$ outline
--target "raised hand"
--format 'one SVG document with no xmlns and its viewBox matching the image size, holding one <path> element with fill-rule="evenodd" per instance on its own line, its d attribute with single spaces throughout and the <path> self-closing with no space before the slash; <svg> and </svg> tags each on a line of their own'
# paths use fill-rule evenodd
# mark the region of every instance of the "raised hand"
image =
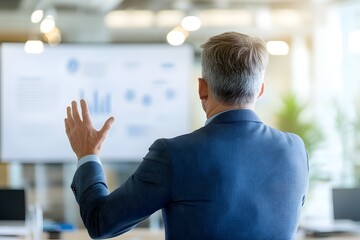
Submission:
<svg viewBox="0 0 360 240">
<path fill-rule="evenodd" d="M 72 148 L 75 153 L 79 159 L 87 155 L 94 154 L 99 154 L 102 144 L 105 139 L 106 135 L 114 121 L 113 117 L 108 118 L 99 132 L 93 127 L 88 109 L 87 104 L 85 100 L 81 100 L 80 102 L 82 113 L 82 120 L 79 114 L 76 101 L 72 101 L 71 106 L 67 106 L 67 118 L 65 118 L 65 125 L 66 133 L 70 142 Z"/>
</svg>

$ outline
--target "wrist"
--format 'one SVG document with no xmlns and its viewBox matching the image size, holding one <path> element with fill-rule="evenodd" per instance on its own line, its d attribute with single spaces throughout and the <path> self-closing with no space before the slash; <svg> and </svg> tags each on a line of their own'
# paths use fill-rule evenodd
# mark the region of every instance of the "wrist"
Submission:
<svg viewBox="0 0 360 240">
<path fill-rule="evenodd" d="M 78 159 L 79 160 L 85 157 L 92 155 L 97 156 L 97 153 L 93 152 L 86 152 L 82 153 L 76 154 Z"/>
<path fill-rule="evenodd" d="M 96 162 L 101 165 L 102 165 L 101 161 L 98 155 L 87 155 L 78 160 L 77 165 L 78 168 L 84 164 L 88 162 Z"/>
</svg>

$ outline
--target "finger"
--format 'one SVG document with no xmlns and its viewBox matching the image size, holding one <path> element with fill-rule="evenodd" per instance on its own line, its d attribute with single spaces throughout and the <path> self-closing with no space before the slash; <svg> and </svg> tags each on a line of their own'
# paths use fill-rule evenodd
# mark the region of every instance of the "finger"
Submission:
<svg viewBox="0 0 360 240">
<path fill-rule="evenodd" d="M 82 116 L 83 120 L 85 123 L 89 123 L 91 124 L 90 114 L 88 109 L 87 104 L 85 100 L 81 99 L 80 103 L 82 111 Z"/>
<path fill-rule="evenodd" d="M 73 118 L 75 123 L 80 123 L 81 121 L 81 120 L 78 110 L 77 106 L 77 102 L 76 101 L 72 101 L 71 106 L 72 104 L 72 112 Z"/>
<path fill-rule="evenodd" d="M 110 130 L 111 126 L 112 125 L 114 121 L 114 117 L 110 117 L 104 124 L 100 131 L 99 131 L 101 135 L 102 138 L 105 138 L 107 134 L 108 131 Z"/>
<path fill-rule="evenodd" d="M 68 127 L 71 128 L 74 126 L 74 121 L 72 116 L 71 109 L 70 107 L 67 107 L 67 119 Z"/>
<path fill-rule="evenodd" d="M 64 120 L 65 128 L 65 130 L 67 134 L 70 132 L 70 128 L 69 125 L 68 120 L 66 117 Z"/>
</svg>

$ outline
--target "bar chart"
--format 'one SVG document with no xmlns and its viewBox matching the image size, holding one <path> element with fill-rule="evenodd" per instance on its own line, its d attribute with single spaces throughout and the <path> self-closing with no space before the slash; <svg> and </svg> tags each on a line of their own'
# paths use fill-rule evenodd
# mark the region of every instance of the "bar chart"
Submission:
<svg viewBox="0 0 360 240">
<path fill-rule="evenodd" d="M 80 93 L 80 99 L 83 99 L 87 101 L 89 110 L 92 115 L 98 115 L 111 114 L 111 106 L 112 98 L 111 93 L 100 94 L 98 90 L 89 91 L 90 93 L 85 94 L 85 90 L 81 90 Z"/>
</svg>

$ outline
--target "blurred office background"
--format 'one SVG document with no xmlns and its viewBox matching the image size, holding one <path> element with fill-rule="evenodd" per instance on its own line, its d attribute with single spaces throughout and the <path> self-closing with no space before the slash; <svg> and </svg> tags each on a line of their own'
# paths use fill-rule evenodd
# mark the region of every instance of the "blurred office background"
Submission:
<svg viewBox="0 0 360 240">
<path fill-rule="evenodd" d="M 288 131 L 292 131 L 302 136 L 309 150 L 310 174 L 310 186 L 308 198 L 302 214 L 302 222 L 315 220 L 326 221 L 332 219 L 331 188 L 336 187 L 356 187 L 360 181 L 360 1 L 356 0 L 175 0 L 169 1 L 149 0 L 0 0 L 0 43 L 15 42 L 29 45 L 23 50 L 41 55 L 43 45 L 53 48 L 66 44 L 162 44 L 175 46 L 188 45 L 194 50 L 194 61 L 191 73 L 188 110 L 191 129 L 199 128 L 204 124 L 205 118 L 197 97 L 197 78 L 201 76 L 199 59 L 200 45 L 213 35 L 228 31 L 237 31 L 260 37 L 266 41 L 270 55 L 268 67 L 265 77 L 266 88 L 264 95 L 258 102 L 256 111 L 267 124 Z M 0 164 L 0 182 L 2 186 L 18 188 L 26 187 L 29 203 L 42 206 L 45 219 L 60 223 L 69 223 L 79 227 L 82 226 L 76 204 L 69 186 L 76 168 L 76 159 L 74 154 L 74 163 L 26 163 L 14 161 Z M 139 161 L 104 162 L 110 189 L 114 189 L 127 179 L 139 164 Z M 156 227 L 162 224 L 156 215 L 151 221 L 146 221 L 139 225 L 145 227 Z"/>
</svg>

